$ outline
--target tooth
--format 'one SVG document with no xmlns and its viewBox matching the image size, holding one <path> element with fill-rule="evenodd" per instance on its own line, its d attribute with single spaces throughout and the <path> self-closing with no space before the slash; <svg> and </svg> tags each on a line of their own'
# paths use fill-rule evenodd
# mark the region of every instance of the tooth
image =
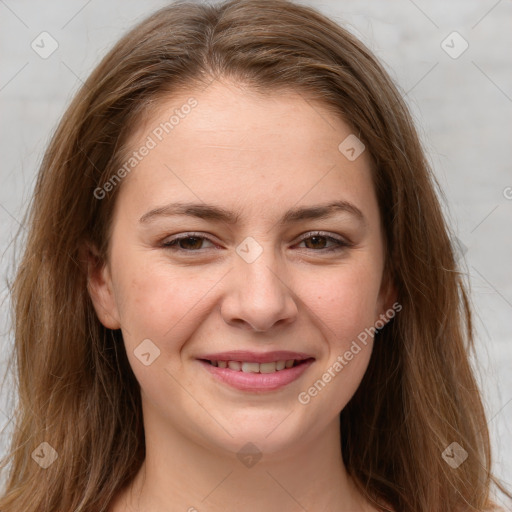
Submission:
<svg viewBox="0 0 512 512">
<path fill-rule="evenodd" d="M 212 364 L 221 368 L 228 368 L 235 371 L 242 371 L 246 373 L 272 373 L 276 371 L 280 371 L 284 369 L 294 367 L 295 359 L 264 363 L 232 361 L 211 361 Z"/>
<path fill-rule="evenodd" d="M 276 371 L 276 362 L 270 362 L 266 363 L 260 363 L 259 368 L 260 366 L 260 373 L 272 373 Z"/>
<path fill-rule="evenodd" d="M 259 371 L 259 367 L 260 367 L 259 363 L 249 362 L 243 362 L 241 366 L 242 371 L 248 373 L 258 373 Z"/>
</svg>

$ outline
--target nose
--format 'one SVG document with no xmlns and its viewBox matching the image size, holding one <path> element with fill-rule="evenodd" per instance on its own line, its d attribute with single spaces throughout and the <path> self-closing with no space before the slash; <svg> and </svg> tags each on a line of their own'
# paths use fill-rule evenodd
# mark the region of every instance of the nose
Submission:
<svg viewBox="0 0 512 512">
<path fill-rule="evenodd" d="M 291 324 L 296 318 L 298 313 L 297 302 L 294 292 L 286 281 L 282 268 L 278 269 L 274 255 L 270 249 L 265 248 L 260 256 L 253 263 L 248 263 L 241 258 L 236 257 L 235 268 L 229 274 L 229 290 L 226 294 L 221 305 L 221 314 L 226 324 L 259 332 L 269 331 L 274 327 Z"/>
</svg>

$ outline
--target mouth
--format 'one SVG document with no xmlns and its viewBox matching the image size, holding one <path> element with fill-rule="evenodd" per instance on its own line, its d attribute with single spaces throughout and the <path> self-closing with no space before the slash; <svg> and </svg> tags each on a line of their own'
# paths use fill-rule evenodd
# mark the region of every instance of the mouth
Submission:
<svg viewBox="0 0 512 512">
<path fill-rule="evenodd" d="M 241 361 L 227 360 L 229 361 L 219 360 L 207 360 L 201 359 L 201 360 L 215 367 L 222 368 L 227 368 L 233 371 L 239 372 L 250 373 L 270 374 L 301 365 L 313 359 L 314 358 L 309 358 L 305 359 L 299 360 L 296 359 L 280 360 L 273 362 L 258 363 L 258 362 Z"/>
<path fill-rule="evenodd" d="M 276 390 L 286 386 L 300 377 L 316 359 L 305 354 L 293 353 L 253 354 L 239 352 L 215 355 L 198 359 L 199 363 L 218 381 L 238 390 L 253 392 L 260 392 Z M 293 354 L 296 357 L 289 357 Z M 267 359 L 265 362 L 260 359 Z"/>
</svg>

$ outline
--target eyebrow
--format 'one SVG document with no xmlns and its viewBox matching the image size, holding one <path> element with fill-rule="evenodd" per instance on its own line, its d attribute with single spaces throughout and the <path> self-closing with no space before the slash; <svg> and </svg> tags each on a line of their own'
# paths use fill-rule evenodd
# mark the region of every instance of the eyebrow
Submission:
<svg viewBox="0 0 512 512">
<path fill-rule="evenodd" d="M 203 203 L 182 203 L 178 202 L 155 208 L 142 215 L 138 222 L 143 223 L 148 223 L 159 217 L 166 217 L 180 215 L 190 216 L 202 219 L 235 224 L 239 221 L 240 217 L 239 213 L 216 206 Z M 280 225 L 295 223 L 306 220 L 324 219 L 331 217 L 339 212 L 349 213 L 365 225 L 366 225 L 366 220 L 361 210 L 353 204 L 347 201 L 340 200 L 329 203 L 297 208 L 292 208 L 285 213 L 278 222 Z"/>
</svg>

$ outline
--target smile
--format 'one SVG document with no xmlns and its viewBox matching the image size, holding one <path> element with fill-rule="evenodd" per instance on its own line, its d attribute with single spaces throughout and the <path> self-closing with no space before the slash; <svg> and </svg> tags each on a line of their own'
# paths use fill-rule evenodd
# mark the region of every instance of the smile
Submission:
<svg viewBox="0 0 512 512">
<path fill-rule="evenodd" d="M 314 358 L 307 358 L 309 359 L 297 360 L 292 359 L 261 363 L 255 362 L 233 361 L 213 361 L 200 359 L 199 361 L 206 370 L 218 381 L 240 390 L 256 392 L 259 391 L 269 391 L 276 390 L 283 387 L 299 378 L 315 360 Z"/>
<path fill-rule="evenodd" d="M 293 359 L 285 360 L 264 363 L 233 361 L 208 361 L 214 366 L 221 368 L 228 368 L 234 371 L 241 371 L 247 373 L 272 373 L 283 370 L 286 368 L 290 368 L 301 362 Z"/>
</svg>

